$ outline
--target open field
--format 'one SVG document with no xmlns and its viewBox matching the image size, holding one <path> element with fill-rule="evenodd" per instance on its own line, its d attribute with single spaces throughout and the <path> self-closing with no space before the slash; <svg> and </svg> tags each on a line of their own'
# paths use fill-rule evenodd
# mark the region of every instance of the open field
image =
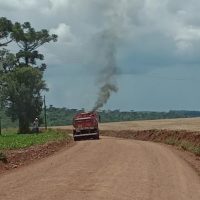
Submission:
<svg viewBox="0 0 200 200">
<path fill-rule="evenodd" d="M 173 119 L 159 120 L 155 120 L 137 121 L 112 123 L 105 123 L 100 125 L 100 129 L 105 130 L 118 130 L 116 131 L 123 130 L 142 130 L 159 129 L 178 130 L 185 130 L 196 131 L 200 131 L 200 118 L 186 118 L 182 119 Z"/>
<path fill-rule="evenodd" d="M 200 131 L 200 118 L 181 118 L 177 119 L 170 119 L 154 120 L 136 121 L 118 122 L 104 123 L 100 123 L 100 129 L 103 130 L 111 130 L 115 131 L 126 130 L 142 130 L 159 129 L 178 130 L 179 130 Z M 72 126 L 61 126 L 58 128 L 71 130 L 72 128 Z"/>
</svg>

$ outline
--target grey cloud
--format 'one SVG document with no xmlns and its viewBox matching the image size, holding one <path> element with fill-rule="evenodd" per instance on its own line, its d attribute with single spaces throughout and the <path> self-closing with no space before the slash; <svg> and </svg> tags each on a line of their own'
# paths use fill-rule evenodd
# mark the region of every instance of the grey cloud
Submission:
<svg viewBox="0 0 200 200">
<path fill-rule="evenodd" d="M 180 49 L 183 45 L 188 46 L 193 53 L 188 58 L 189 60 L 193 59 L 198 61 L 197 55 L 199 50 L 198 45 L 200 42 L 200 38 L 193 38 L 189 41 L 183 40 L 176 40 L 179 36 L 190 28 L 194 26 L 197 33 L 200 32 L 199 15 L 200 4 L 198 0 L 193 0 L 189 1 L 183 0 L 166 0 L 161 2 L 160 0 L 108 0 L 86 0 L 82 1 L 66 0 L 60 0 L 56 1 L 50 0 L 32 0 L 28 1 L 10 0 L 5 1 L 0 0 L 0 9 L 1 13 L 9 18 L 15 19 L 21 21 L 30 21 L 38 28 L 56 29 L 62 23 L 71 30 L 71 37 L 75 39 L 70 43 L 60 44 L 55 47 L 48 47 L 46 50 L 47 53 L 53 55 L 64 64 L 71 63 L 81 64 L 89 62 L 92 49 L 91 44 L 96 34 L 107 28 L 112 24 L 118 33 L 122 47 L 120 51 L 119 58 L 123 60 L 129 55 L 134 54 L 138 57 L 133 56 L 132 63 L 141 61 L 143 65 L 145 60 L 147 65 L 152 60 L 160 60 L 160 62 L 167 59 L 174 63 L 186 61 L 187 49 Z M 187 34 L 191 34 L 189 30 Z M 125 44 L 128 47 L 124 48 Z"/>
</svg>

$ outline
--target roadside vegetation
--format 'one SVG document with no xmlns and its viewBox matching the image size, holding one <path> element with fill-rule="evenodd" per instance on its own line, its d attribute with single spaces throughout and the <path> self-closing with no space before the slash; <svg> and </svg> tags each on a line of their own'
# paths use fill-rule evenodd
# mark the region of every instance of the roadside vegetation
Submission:
<svg viewBox="0 0 200 200">
<path fill-rule="evenodd" d="M 165 141 L 166 144 L 173 145 L 178 147 L 186 151 L 188 151 L 195 154 L 196 156 L 200 156 L 200 145 L 196 146 L 198 145 L 195 145 L 191 142 L 184 140 L 179 141 L 177 138 L 173 137 L 169 138 L 168 137 Z"/>
<path fill-rule="evenodd" d="M 0 150 L 5 150 L 18 149 L 25 148 L 36 145 L 44 144 L 48 142 L 56 141 L 60 141 L 65 140 L 70 138 L 71 137 L 67 134 L 63 132 L 55 130 L 52 130 L 50 129 L 41 133 L 37 134 L 17 134 L 17 132 L 12 132 L 14 131 L 9 129 L 5 131 L 4 132 L 0 137 Z"/>
<path fill-rule="evenodd" d="M 58 151 L 64 147 L 67 148 L 74 144 L 72 139 L 69 135 L 67 131 L 59 130 L 51 130 L 43 131 L 37 134 L 18 134 L 16 129 L 3 129 L 2 134 L 0 137 L 0 174 L 5 171 L 16 168 L 23 165 L 30 163 L 30 161 L 41 159 L 53 154 Z"/>
</svg>

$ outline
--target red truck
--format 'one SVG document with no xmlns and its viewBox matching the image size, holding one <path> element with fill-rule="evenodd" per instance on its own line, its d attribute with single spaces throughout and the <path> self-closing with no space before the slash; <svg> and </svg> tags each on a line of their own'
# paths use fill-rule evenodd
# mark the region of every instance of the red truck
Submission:
<svg viewBox="0 0 200 200">
<path fill-rule="evenodd" d="M 91 137 L 95 139 L 99 139 L 99 129 L 98 125 L 99 121 L 99 117 L 97 113 L 95 112 L 90 112 L 88 113 L 80 113 L 75 115 L 73 119 L 73 128 L 74 126 L 73 132 L 73 136 L 75 141 L 82 137 Z"/>
</svg>

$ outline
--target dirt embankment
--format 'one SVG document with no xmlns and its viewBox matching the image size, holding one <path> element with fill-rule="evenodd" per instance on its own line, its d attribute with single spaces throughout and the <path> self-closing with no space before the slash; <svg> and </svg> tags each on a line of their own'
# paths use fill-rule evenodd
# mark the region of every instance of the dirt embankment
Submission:
<svg viewBox="0 0 200 200">
<path fill-rule="evenodd" d="M 1 159 L 0 162 L 0 173 L 2 173 L 8 170 L 17 168 L 24 165 L 28 164 L 33 161 L 36 160 L 41 159 L 53 154 L 58 151 L 60 150 L 64 147 L 69 147 L 73 145 L 74 143 L 73 139 L 71 138 L 67 138 L 67 139 L 60 141 L 53 141 L 42 145 L 38 145 L 27 148 L 15 150 L 5 150 L 0 152 L 4 153 L 1 155 L 5 156 L 5 159 Z"/>
<path fill-rule="evenodd" d="M 194 131 L 174 130 L 160 130 L 154 129 L 156 130 L 122 130 L 118 131 L 108 130 L 103 130 L 102 129 L 101 134 L 107 136 L 122 137 L 120 138 L 134 139 L 146 141 L 162 142 L 167 143 L 171 141 L 177 143 L 185 141 L 189 142 L 193 145 L 198 147 L 199 145 L 200 147 L 200 132 Z"/>
</svg>

